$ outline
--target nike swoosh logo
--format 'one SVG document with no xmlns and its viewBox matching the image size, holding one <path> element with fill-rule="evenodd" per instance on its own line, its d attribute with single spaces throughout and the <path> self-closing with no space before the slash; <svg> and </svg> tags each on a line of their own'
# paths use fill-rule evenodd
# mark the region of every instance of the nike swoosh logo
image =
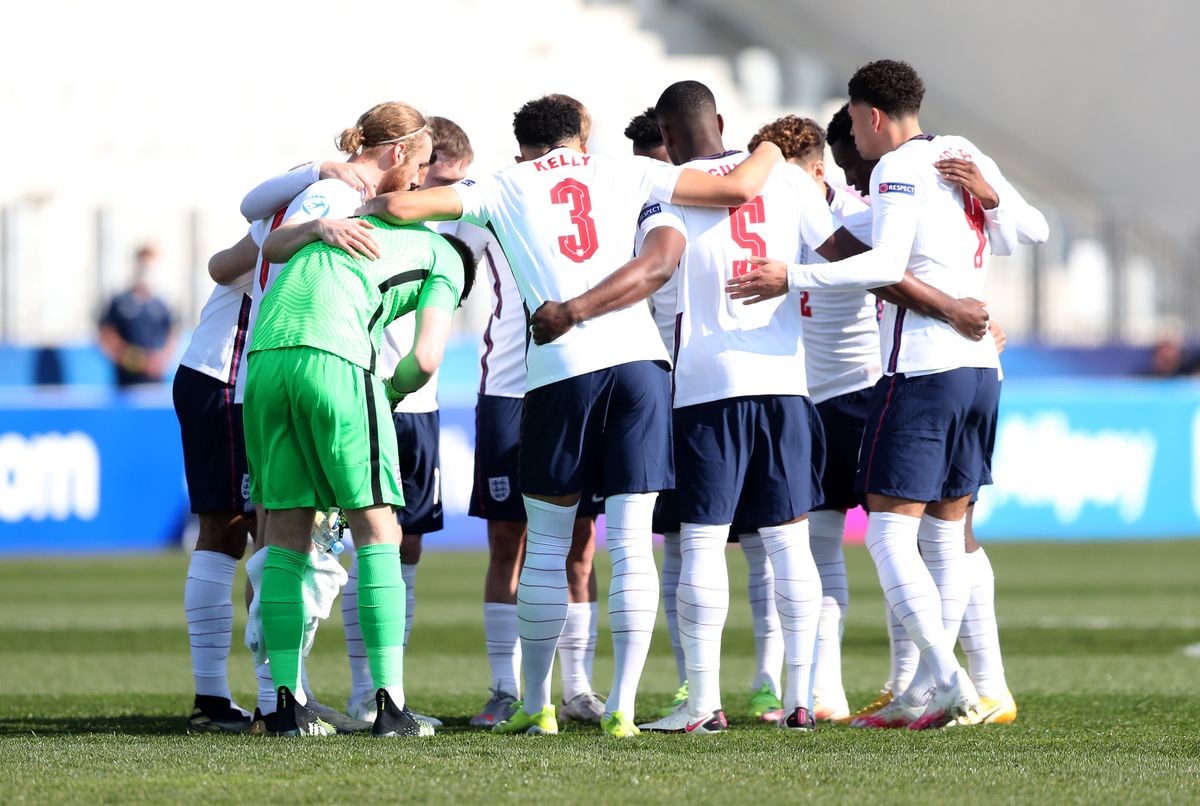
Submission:
<svg viewBox="0 0 1200 806">
<path fill-rule="evenodd" d="M 706 717 L 699 720 L 694 723 L 687 724 L 685 727 L 686 732 L 693 732 L 697 728 L 702 726 L 709 718 Z"/>
</svg>

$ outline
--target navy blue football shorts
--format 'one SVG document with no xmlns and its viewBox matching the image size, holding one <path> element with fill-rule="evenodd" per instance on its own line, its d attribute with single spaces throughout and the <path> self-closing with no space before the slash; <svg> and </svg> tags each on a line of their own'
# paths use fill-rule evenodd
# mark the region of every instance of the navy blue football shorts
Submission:
<svg viewBox="0 0 1200 806">
<path fill-rule="evenodd" d="M 468 510 L 469 515 L 487 520 L 508 521 L 526 521 L 527 517 L 519 485 L 519 452 L 523 399 L 490 395 L 479 395 L 476 409 L 476 428 L 474 452 L 474 473 L 473 488 Z M 577 513 L 581 517 L 594 517 L 604 511 L 604 498 L 585 490 L 581 497 Z"/>
<path fill-rule="evenodd" d="M 249 502 L 249 480 L 242 417 L 242 406 L 233 403 L 234 389 L 232 385 L 188 367 L 180 366 L 175 376 L 172 389 L 173 401 L 180 427 L 186 480 L 192 513 L 254 511 Z"/>
<path fill-rule="evenodd" d="M 397 512 L 397 519 L 404 533 L 422 535 L 443 530 L 443 508 L 441 494 L 440 451 L 440 415 L 438 411 L 424 413 L 394 412 L 393 417 L 398 446 L 399 472 L 405 503 Z"/>
<path fill-rule="evenodd" d="M 669 369 L 663 362 L 636 361 L 572 377 L 527 392 L 521 426 L 519 471 L 521 490 L 528 494 L 563 495 L 590 489 L 603 497 L 624 493 L 656 492 L 674 487 L 674 470 L 671 447 L 671 398 Z"/>
<path fill-rule="evenodd" d="M 864 434 L 856 481 L 857 491 L 927 502 L 972 495 L 991 482 L 991 464 L 996 432 L 1000 386 L 997 369 L 960 368 L 939 373 L 909 377 L 899 374 L 884 377 L 876 384 Z"/>
<path fill-rule="evenodd" d="M 766 395 L 715 401 L 674 409 L 677 471 L 676 497 L 681 522 L 704 524 L 728 524 L 736 521 L 741 531 L 792 522 L 823 502 L 820 479 L 824 464 L 825 446 L 819 417 L 810 399 L 804 396 Z"/>
<path fill-rule="evenodd" d="M 864 496 L 855 490 L 855 482 L 860 449 L 874 390 L 868 387 L 815 404 L 824 430 L 826 453 L 824 472 L 821 479 L 825 502 L 815 509 L 846 510 L 862 504 Z"/>
</svg>

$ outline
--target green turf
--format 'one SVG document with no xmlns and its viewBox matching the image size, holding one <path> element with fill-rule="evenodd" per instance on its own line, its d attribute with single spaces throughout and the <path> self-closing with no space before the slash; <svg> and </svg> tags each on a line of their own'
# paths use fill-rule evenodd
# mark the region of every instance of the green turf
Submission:
<svg viewBox="0 0 1200 806">
<path fill-rule="evenodd" d="M 718 737 L 647 736 L 616 743 L 592 729 L 569 728 L 559 738 L 497 737 L 466 730 L 466 720 L 486 700 L 487 673 L 479 603 L 485 557 L 481 554 L 427 552 L 421 564 L 417 621 L 407 667 L 407 689 L 415 709 L 444 717 L 450 727 L 431 740 L 376 741 L 363 736 L 294 741 L 183 733 L 191 682 L 181 607 L 184 556 L 0 562 L 0 749 L 1 801 L 254 801 L 287 802 L 528 800 L 582 802 L 719 802 L 762 801 L 1147 803 L 1200 801 L 1200 658 L 1185 656 L 1185 647 L 1200 643 L 1200 541 L 1132 544 L 994 546 L 988 550 L 996 570 L 1006 668 L 1021 709 L 1018 724 L 924 734 L 826 728 L 804 736 L 751 725 L 741 712 L 752 671 L 752 643 L 741 552 L 729 553 L 734 586 L 723 668 L 725 699 L 735 730 Z M 879 589 L 864 550 L 848 549 L 852 600 L 845 637 L 845 676 L 852 703 L 868 700 L 887 674 L 886 645 Z M 331 705 L 344 702 L 349 682 L 337 615 L 321 632 L 310 667 L 318 695 Z M 668 699 L 676 686 L 668 641 L 659 632 L 638 699 L 642 715 Z M 246 651 L 235 646 L 231 671 L 235 693 L 243 703 L 253 705 L 253 677 Z M 595 681 L 603 691 L 611 674 L 610 647 L 602 632 Z"/>
</svg>

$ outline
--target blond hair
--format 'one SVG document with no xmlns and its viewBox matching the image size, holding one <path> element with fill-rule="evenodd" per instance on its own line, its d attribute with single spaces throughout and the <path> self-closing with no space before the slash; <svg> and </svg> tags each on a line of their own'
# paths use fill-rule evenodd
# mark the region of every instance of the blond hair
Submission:
<svg viewBox="0 0 1200 806">
<path fill-rule="evenodd" d="M 361 115 L 355 126 L 345 129 L 335 140 L 337 148 L 344 153 L 352 155 L 384 145 L 393 144 L 407 140 L 427 130 L 428 125 L 426 119 L 419 111 L 405 103 L 397 102 L 387 102 L 376 105 Z"/>
</svg>

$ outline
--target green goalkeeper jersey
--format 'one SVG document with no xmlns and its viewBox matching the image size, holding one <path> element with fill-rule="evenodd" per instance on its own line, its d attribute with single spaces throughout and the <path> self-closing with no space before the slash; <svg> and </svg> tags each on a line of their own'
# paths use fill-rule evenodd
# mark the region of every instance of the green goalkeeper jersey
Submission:
<svg viewBox="0 0 1200 806">
<path fill-rule="evenodd" d="M 464 283 L 464 268 L 458 252 L 440 235 L 420 225 L 394 226 L 373 217 L 366 217 L 376 228 L 371 232 L 382 256 L 374 260 L 350 254 L 320 241 L 305 246 L 289 260 L 262 301 L 248 353 L 278 348 L 304 346 L 326 351 L 374 373 L 384 327 L 402 315 L 429 306 L 452 312 L 457 308 Z"/>
</svg>

